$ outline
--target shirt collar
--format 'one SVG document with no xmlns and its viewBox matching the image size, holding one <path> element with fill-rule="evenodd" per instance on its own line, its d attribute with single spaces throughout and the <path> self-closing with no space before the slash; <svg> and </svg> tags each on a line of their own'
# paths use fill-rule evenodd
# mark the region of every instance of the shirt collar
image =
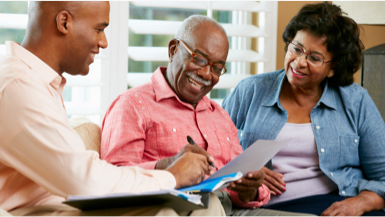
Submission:
<svg viewBox="0 0 385 217">
<path fill-rule="evenodd" d="M 318 107 L 321 103 L 324 104 L 326 106 L 335 110 L 337 110 L 336 101 L 336 97 L 337 92 L 336 92 L 335 88 L 334 88 L 328 84 L 328 79 L 326 79 L 325 83 L 325 87 L 322 95 L 317 105 Z"/>
<path fill-rule="evenodd" d="M 283 83 L 286 77 L 285 71 L 283 69 L 282 71 L 277 78 L 271 88 L 271 91 L 269 91 L 269 94 L 263 102 L 262 105 L 265 106 L 272 106 L 276 104 L 280 106 L 281 105 L 279 99 L 279 97 Z M 325 87 L 322 95 L 318 103 L 317 104 L 318 107 L 321 103 L 330 108 L 337 110 L 336 103 L 335 95 L 335 91 L 334 88 L 330 87 L 328 84 L 328 80 L 326 79 L 325 83 Z"/>
<path fill-rule="evenodd" d="M 282 71 L 276 79 L 271 87 L 271 88 L 268 95 L 264 101 L 262 103 L 263 106 L 272 106 L 276 104 L 280 105 L 279 98 L 279 97 L 283 83 L 285 76 L 285 72 L 283 69 Z"/>
<path fill-rule="evenodd" d="M 42 77 L 44 81 L 50 84 L 56 89 L 59 90 L 63 88 L 65 83 L 66 83 L 66 80 L 62 77 L 54 70 L 44 62 L 32 53 L 26 49 L 22 47 L 19 43 L 10 41 L 6 41 L 5 46 L 6 44 L 6 55 L 11 55 L 16 57 L 26 64 L 28 67 L 37 73 Z"/>
<path fill-rule="evenodd" d="M 167 69 L 166 67 L 159 67 L 154 73 L 151 78 L 152 83 L 154 88 L 156 102 L 158 102 L 164 99 L 171 98 L 175 97 L 174 98 L 178 100 L 178 102 L 187 107 L 193 110 L 195 110 L 194 109 L 191 104 L 183 102 L 182 102 L 166 81 L 165 76 Z M 214 107 L 214 105 L 213 107 L 212 102 L 207 96 L 204 96 L 198 103 L 195 109 L 197 111 L 204 110 L 208 108 L 213 111 Z"/>
</svg>

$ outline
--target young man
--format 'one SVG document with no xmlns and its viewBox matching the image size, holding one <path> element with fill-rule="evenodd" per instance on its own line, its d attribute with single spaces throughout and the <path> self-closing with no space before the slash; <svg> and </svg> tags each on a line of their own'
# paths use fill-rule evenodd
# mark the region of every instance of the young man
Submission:
<svg viewBox="0 0 385 217">
<path fill-rule="evenodd" d="M 65 72 L 72 75 L 87 75 L 89 68 L 100 48 L 107 48 L 107 42 L 104 30 L 109 24 L 110 2 L 31 2 L 28 13 L 29 18 L 26 35 L 21 45 L 14 42 L 6 42 L 6 56 L 0 60 L 0 207 L 14 215 L 43 215 L 47 214 L 64 215 L 177 215 L 174 210 L 162 207 L 154 207 L 119 209 L 96 212 L 83 212 L 61 204 L 69 195 L 99 195 L 118 192 L 138 192 L 177 188 L 194 184 L 202 180 L 202 173 L 208 173 L 205 169 L 190 164 L 191 159 L 206 162 L 206 158 L 193 152 L 182 156 L 164 171 L 143 170 L 137 167 L 117 167 L 99 159 L 98 153 L 86 150 L 80 137 L 69 127 L 66 113 L 62 98 L 62 91 L 66 81 L 61 75 Z M 192 212 L 197 215 L 223 215 L 223 209 L 215 195 L 211 199 L 209 208 Z"/>
</svg>

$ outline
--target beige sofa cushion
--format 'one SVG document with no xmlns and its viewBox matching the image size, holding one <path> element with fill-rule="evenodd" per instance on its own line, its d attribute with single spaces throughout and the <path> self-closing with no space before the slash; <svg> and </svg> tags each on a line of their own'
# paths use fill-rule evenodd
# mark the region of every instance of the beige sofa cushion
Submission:
<svg viewBox="0 0 385 217">
<path fill-rule="evenodd" d="M 77 132 L 82 139 L 84 143 L 87 150 L 92 150 L 96 151 L 100 154 L 101 133 L 101 129 L 99 126 L 87 119 L 82 117 L 77 117 L 79 118 L 73 118 L 69 119 L 69 123 L 72 128 Z M 12 216 L 11 214 L 0 208 L 0 216 Z"/>
<path fill-rule="evenodd" d="M 0 208 L 0 216 L 13 216 L 11 214 Z"/>
<path fill-rule="evenodd" d="M 80 117 L 76 117 L 78 118 L 73 118 L 69 119 L 69 123 L 72 128 L 77 132 L 82 139 L 84 143 L 87 150 L 92 150 L 96 151 L 100 154 L 101 134 L 101 128 L 96 124 L 92 122 L 86 118 Z"/>
</svg>

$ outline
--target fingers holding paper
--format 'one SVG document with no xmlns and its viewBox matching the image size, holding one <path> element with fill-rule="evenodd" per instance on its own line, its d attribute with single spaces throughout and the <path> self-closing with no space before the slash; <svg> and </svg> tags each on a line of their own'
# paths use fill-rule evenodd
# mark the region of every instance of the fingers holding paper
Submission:
<svg viewBox="0 0 385 217">
<path fill-rule="evenodd" d="M 206 157 L 200 154 L 189 152 L 187 152 L 174 161 L 166 170 L 170 172 L 174 175 L 177 184 L 175 188 L 180 188 L 188 186 L 195 185 L 199 183 L 204 179 L 206 174 L 210 174 L 211 167 L 210 167 Z"/>
<path fill-rule="evenodd" d="M 231 183 L 227 188 L 238 193 L 238 196 L 240 200 L 246 203 L 252 201 L 254 201 L 257 195 L 258 191 L 258 189 L 262 184 L 264 180 L 265 174 L 263 170 L 259 170 L 261 171 L 248 172 L 246 176 L 241 178 L 236 181 Z"/>
</svg>

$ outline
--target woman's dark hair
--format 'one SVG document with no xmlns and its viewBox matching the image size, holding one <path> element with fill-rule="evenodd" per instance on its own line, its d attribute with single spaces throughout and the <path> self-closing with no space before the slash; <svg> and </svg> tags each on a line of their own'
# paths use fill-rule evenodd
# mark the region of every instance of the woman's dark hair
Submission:
<svg viewBox="0 0 385 217">
<path fill-rule="evenodd" d="M 332 68 L 335 73 L 329 80 L 329 84 L 336 86 L 345 86 L 353 83 L 353 75 L 359 68 L 362 62 L 364 46 L 359 38 L 360 34 L 360 29 L 355 21 L 345 15 L 346 13 L 342 12 L 341 8 L 327 2 L 305 5 L 289 23 L 286 27 L 283 35 L 283 39 L 286 44 L 285 51 L 287 53 L 287 43 L 292 41 L 298 31 L 303 30 L 307 31 L 316 37 L 326 37 L 325 43 L 327 46 L 327 50 L 333 54 Z"/>
</svg>

